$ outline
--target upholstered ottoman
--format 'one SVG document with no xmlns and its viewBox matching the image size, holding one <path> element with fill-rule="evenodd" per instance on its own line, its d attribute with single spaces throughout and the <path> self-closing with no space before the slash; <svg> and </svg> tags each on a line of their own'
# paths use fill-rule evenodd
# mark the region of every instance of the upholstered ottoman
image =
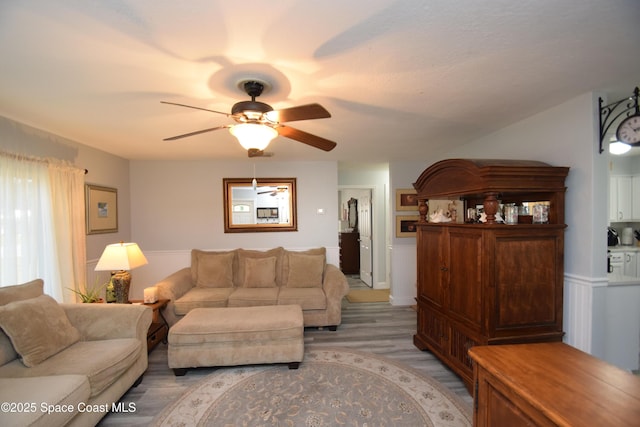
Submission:
<svg viewBox="0 0 640 427">
<path fill-rule="evenodd" d="M 299 305 L 207 308 L 197 308 L 190 311 L 169 330 L 168 339 L 168 364 L 177 376 L 184 375 L 188 368 L 217 366 L 227 366 L 270 363 L 288 363 L 290 369 L 297 369 L 303 359 L 304 347 L 304 328 L 302 310 Z"/>
</svg>

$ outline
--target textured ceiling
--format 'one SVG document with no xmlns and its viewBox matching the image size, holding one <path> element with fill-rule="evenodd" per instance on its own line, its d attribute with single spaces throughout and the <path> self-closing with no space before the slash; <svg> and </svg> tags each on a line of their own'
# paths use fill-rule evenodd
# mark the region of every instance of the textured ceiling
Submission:
<svg viewBox="0 0 640 427">
<path fill-rule="evenodd" d="M 465 143 L 586 92 L 595 91 L 627 95 L 640 81 L 640 2 L 636 0 L 431 0 L 427 1 L 389 0 L 260 1 L 78 0 L 3 0 L 0 4 L 0 115 L 37 127 L 129 159 L 246 158 L 246 153 L 225 129 L 171 142 L 162 138 L 233 122 L 223 115 L 163 104 L 162 100 L 229 112 L 235 102 L 249 99 L 237 86 L 239 79 L 260 78 L 272 86 L 259 100 L 279 109 L 318 101 L 332 113 L 332 118 L 297 122 L 292 126 L 338 142 L 337 148 L 327 153 L 280 136 L 268 147 L 278 160 L 331 160 L 372 162 L 413 159 Z"/>
</svg>

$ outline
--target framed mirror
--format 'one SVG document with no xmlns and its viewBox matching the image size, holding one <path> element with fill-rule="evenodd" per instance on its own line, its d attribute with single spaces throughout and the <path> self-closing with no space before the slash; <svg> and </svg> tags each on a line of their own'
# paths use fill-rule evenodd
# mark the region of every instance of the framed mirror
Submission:
<svg viewBox="0 0 640 427">
<path fill-rule="evenodd" d="M 223 178 L 224 210 L 224 233 L 248 232 L 297 231 L 297 211 L 296 178 L 256 178 L 256 184 L 254 188 L 253 178 Z"/>
</svg>

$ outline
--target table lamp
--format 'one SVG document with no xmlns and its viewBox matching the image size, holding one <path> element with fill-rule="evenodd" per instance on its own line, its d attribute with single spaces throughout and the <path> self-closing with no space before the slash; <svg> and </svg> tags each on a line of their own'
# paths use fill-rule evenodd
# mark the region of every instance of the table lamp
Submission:
<svg viewBox="0 0 640 427">
<path fill-rule="evenodd" d="M 116 299 L 116 303 L 129 303 L 129 292 L 131 280 L 131 275 L 128 271 L 148 263 L 146 258 L 136 243 L 127 243 L 121 242 L 107 245 L 100 258 L 95 268 L 95 271 L 113 271 L 112 280 Z"/>
</svg>

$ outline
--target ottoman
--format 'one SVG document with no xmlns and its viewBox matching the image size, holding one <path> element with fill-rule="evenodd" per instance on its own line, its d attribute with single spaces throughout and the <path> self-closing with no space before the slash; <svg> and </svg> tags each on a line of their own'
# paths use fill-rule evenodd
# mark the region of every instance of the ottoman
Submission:
<svg viewBox="0 0 640 427">
<path fill-rule="evenodd" d="M 197 308 L 190 311 L 169 330 L 168 339 L 168 364 L 176 376 L 185 375 L 187 368 L 272 363 L 288 363 L 290 369 L 297 369 L 303 359 L 304 349 L 304 328 L 302 308 L 298 305 L 209 308 Z"/>
</svg>

